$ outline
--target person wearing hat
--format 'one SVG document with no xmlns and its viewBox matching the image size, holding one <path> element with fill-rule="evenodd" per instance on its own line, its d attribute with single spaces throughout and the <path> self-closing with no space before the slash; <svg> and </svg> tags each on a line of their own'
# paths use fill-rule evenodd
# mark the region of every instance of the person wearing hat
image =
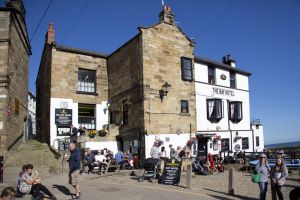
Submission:
<svg viewBox="0 0 300 200">
<path fill-rule="evenodd" d="M 260 173 L 261 175 L 260 181 L 258 183 L 260 190 L 260 200 L 265 200 L 266 198 L 268 183 L 268 177 L 271 170 L 271 169 L 268 164 L 267 158 L 265 154 L 261 154 L 260 157 L 259 163 L 257 164 L 255 169 L 257 173 Z"/>
</svg>

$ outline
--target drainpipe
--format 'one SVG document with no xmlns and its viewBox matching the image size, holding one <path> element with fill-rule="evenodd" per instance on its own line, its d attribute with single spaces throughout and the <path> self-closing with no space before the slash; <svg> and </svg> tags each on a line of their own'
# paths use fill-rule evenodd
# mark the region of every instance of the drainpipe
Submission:
<svg viewBox="0 0 300 200">
<path fill-rule="evenodd" d="M 231 146 L 230 151 L 233 152 L 232 147 L 233 149 L 232 135 L 232 131 L 230 127 L 230 122 L 228 112 L 227 113 L 228 121 L 228 129 L 230 132 L 230 144 Z M 227 112 L 228 110 L 229 112 L 229 100 L 227 100 Z"/>
<path fill-rule="evenodd" d="M 251 122 L 250 123 L 250 127 L 252 134 L 252 141 L 253 149 L 252 147 L 253 151 L 254 152 L 255 152 L 254 147 L 254 131 L 252 127 Z"/>
</svg>

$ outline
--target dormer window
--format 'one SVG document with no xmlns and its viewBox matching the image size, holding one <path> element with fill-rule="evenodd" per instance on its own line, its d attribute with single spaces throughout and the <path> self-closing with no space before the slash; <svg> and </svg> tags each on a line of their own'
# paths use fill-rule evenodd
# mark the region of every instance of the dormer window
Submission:
<svg viewBox="0 0 300 200">
<path fill-rule="evenodd" d="M 223 117 L 223 103 L 221 99 L 207 99 L 207 118 L 210 122 L 215 123 L 219 122 Z"/>
<path fill-rule="evenodd" d="M 236 101 L 234 102 L 229 102 L 229 120 L 233 122 L 233 123 L 237 123 L 241 121 L 243 117 L 242 114 L 242 102 Z"/>
<path fill-rule="evenodd" d="M 208 82 L 209 84 L 213 84 L 214 85 L 216 83 L 215 78 L 215 68 L 214 67 L 210 67 L 209 65 L 208 70 Z"/>
</svg>

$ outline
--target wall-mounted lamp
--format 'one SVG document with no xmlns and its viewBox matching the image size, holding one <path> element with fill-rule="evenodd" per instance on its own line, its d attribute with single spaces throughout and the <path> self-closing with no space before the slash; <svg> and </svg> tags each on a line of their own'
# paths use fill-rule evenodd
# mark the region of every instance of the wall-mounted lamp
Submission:
<svg viewBox="0 0 300 200">
<path fill-rule="evenodd" d="M 162 84 L 162 89 L 159 90 L 159 96 L 160 94 L 161 103 L 163 100 L 164 96 L 167 96 L 167 92 L 168 93 L 171 86 L 172 85 L 168 84 L 168 82 L 165 82 L 163 86 Z"/>
</svg>

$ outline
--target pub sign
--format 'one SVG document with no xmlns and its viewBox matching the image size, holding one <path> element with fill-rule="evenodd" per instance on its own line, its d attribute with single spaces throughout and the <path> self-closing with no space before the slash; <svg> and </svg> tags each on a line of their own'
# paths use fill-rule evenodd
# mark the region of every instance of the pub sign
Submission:
<svg viewBox="0 0 300 200">
<path fill-rule="evenodd" d="M 58 126 L 71 126 L 72 124 L 72 109 L 55 109 L 55 124 Z"/>
</svg>

